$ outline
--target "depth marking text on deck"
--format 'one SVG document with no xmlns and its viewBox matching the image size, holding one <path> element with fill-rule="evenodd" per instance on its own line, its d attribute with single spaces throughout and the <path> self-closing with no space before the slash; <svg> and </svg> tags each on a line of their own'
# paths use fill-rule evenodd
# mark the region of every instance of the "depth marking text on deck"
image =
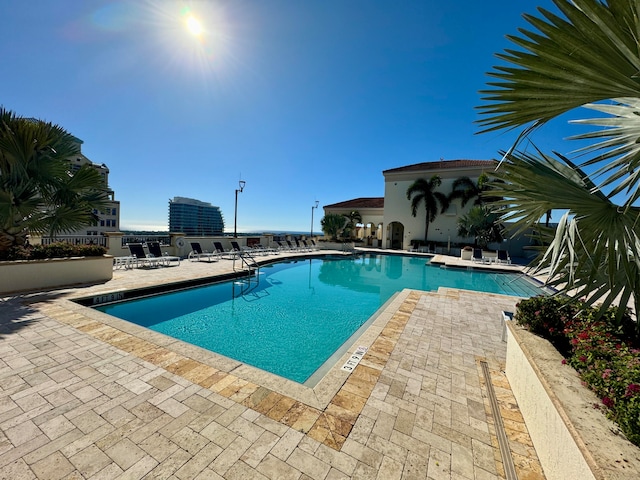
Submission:
<svg viewBox="0 0 640 480">
<path fill-rule="evenodd" d="M 368 349 L 367 347 L 359 346 L 353 354 L 349 358 L 341 368 L 341 370 L 350 372 L 354 370 Z"/>
</svg>

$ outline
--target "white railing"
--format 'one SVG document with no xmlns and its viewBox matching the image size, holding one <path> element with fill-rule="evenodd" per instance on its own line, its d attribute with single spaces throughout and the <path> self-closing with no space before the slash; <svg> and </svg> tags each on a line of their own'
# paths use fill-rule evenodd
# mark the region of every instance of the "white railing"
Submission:
<svg viewBox="0 0 640 480">
<path fill-rule="evenodd" d="M 94 235 L 95 236 L 72 235 L 74 236 L 66 236 L 44 237 L 40 238 L 40 243 L 43 245 L 48 245 L 61 242 L 74 245 L 99 245 L 108 248 L 108 241 L 107 237 Z"/>
<path fill-rule="evenodd" d="M 162 245 L 170 245 L 170 235 L 146 235 L 142 234 L 140 235 L 126 235 L 122 236 L 122 246 L 125 247 L 130 243 L 141 243 L 158 242 Z"/>
</svg>

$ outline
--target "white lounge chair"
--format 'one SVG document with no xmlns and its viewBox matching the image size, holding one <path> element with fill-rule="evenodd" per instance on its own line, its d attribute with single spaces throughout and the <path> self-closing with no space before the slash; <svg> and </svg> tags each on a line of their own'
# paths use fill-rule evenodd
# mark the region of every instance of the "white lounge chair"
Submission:
<svg viewBox="0 0 640 480">
<path fill-rule="evenodd" d="M 163 260 L 163 265 L 168 266 L 173 262 L 177 262 L 177 265 L 180 265 L 181 258 L 177 256 L 169 256 L 167 253 L 163 254 L 161 250 L 159 242 L 148 242 L 147 245 L 149 251 L 155 258 L 159 258 Z"/>
<path fill-rule="evenodd" d="M 131 256 L 136 258 L 136 264 L 138 267 L 142 266 L 153 267 L 157 267 L 163 265 L 163 260 L 145 252 L 142 243 L 129 243 L 128 247 L 131 253 Z"/>
<path fill-rule="evenodd" d="M 195 260 L 199 261 L 203 259 L 209 262 L 214 261 L 219 261 L 219 254 L 216 252 L 210 252 L 202 250 L 199 242 L 191 242 L 192 251 L 190 252 L 188 257 L 191 262 Z"/>
</svg>

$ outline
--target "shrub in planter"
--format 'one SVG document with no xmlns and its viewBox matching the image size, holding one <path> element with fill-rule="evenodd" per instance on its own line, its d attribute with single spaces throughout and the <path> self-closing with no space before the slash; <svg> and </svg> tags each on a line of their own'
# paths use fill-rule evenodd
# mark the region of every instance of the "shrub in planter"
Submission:
<svg viewBox="0 0 640 480">
<path fill-rule="evenodd" d="M 584 318 L 578 318 L 569 322 L 565 330 L 573 348 L 573 353 L 567 362 L 576 369 L 588 387 L 598 395 L 606 409 L 607 416 L 617 423 L 628 439 L 636 445 L 640 445 L 640 350 L 633 348 L 620 337 L 617 327 L 606 318 L 595 321 L 586 314 Z"/>
<path fill-rule="evenodd" d="M 526 327 L 529 331 L 550 341 L 561 354 L 566 356 L 570 353 L 571 347 L 568 339 L 564 332 L 566 322 L 575 315 L 576 311 L 575 307 L 569 303 L 569 299 L 561 297 L 537 296 L 518 302 L 514 319 L 518 324 Z"/>
<path fill-rule="evenodd" d="M 596 309 L 566 298 L 538 296 L 518 302 L 515 318 L 517 323 L 552 342 L 567 359 L 564 363 L 569 363 L 578 373 L 587 386 L 601 398 L 607 416 L 616 422 L 627 438 L 633 443 L 640 446 L 640 349 L 634 347 L 638 345 L 637 339 L 634 335 L 635 325 L 627 310 L 620 320 L 616 317 L 617 309 L 613 306 L 598 317 Z"/>
<path fill-rule="evenodd" d="M 107 252 L 106 248 L 98 245 L 74 245 L 63 242 L 58 242 L 48 245 L 42 245 L 13 247 L 9 249 L 1 260 L 7 260 L 11 261 L 16 260 L 44 259 L 51 258 L 61 258 L 91 256 L 102 256 Z"/>
</svg>

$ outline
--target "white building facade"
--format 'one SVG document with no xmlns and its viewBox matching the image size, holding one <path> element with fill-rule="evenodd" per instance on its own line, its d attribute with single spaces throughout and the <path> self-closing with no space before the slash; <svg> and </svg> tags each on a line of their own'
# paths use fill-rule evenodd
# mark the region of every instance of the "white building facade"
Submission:
<svg viewBox="0 0 640 480">
<path fill-rule="evenodd" d="M 425 241 L 426 211 L 422 202 L 414 218 L 411 213 L 411 200 L 407 198 L 407 190 L 417 180 L 422 178 L 428 181 L 436 174 L 441 178 L 442 183 L 436 190 L 447 196 L 451 193 L 456 179 L 467 177 L 475 184 L 483 173 L 490 176 L 497 164 L 494 160 L 443 160 L 434 162 L 426 162 L 383 171 L 385 182 L 384 204 L 382 248 L 409 249 L 412 239 Z M 463 208 L 460 200 L 453 200 L 444 214 L 439 211 L 435 219 L 429 226 L 429 237 L 426 241 L 428 246 L 457 244 L 473 242 L 473 239 L 457 236 L 457 219 L 468 212 L 473 207 L 473 201 L 468 202 Z"/>
<path fill-rule="evenodd" d="M 425 162 L 391 169 L 383 171 L 385 187 L 383 197 L 359 198 L 329 205 L 323 207 L 325 215 L 333 213 L 347 215 L 352 211 L 358 211 L 362 218 L 362 222 L 357 230 L 357 238 L 370 246 L 391 249 L 409 249 L 414 241 L 425 241 L 426 211 L 422 203 L 414 218 L 411 213 L 411 200 L 407 198 L 407 190 L 417 180 L 422 178 L 428 181 L 436 174 L 441 178 L 442 183 L 436 190 L 447 196 L 452 192 L 455 180 L 462 177 L 468 177 L 475 184 L 483 173 L 490 177 L 498 162 L 491 160 L 442 160 L 434 162 Z M 473 200 L 462 206 L 461 201 L 456 199 L 452 201 L 448 209 L 443 213 L 438 212 L 436 219 L 429 225 L 429 234 L 425 244 L 430 250 L 443 249 L 448 246 L 474 243 L 472 239 L 457 236 L 457 219 L 472 208 Z"/>
<path fill-rule="evenodd" d="M 95 225 L 89 225 L 82 229 L 74 232 L 65 232 L 65 235 L 90 236 L 102 236 L 107 232 L 116 232 L 120 231 L 120 202 L 115 200 L 115 196 L 114 191 L 108 188 L 108 204 L 102 211 L 94 210 L 93 214 L 97 214 L 98 220 Z M 104 163 L 100 164 L 94 163 L 81 153 L 82 140 L 76 138 L 79 149 L 79 153 L 68 159 L 70 163 L 70 171 L 72 174 L 80 169 L 84 165 L 90 165 L 99 172 L 107 188 L 109 184 L 109 169 Z"/>
</svg>

